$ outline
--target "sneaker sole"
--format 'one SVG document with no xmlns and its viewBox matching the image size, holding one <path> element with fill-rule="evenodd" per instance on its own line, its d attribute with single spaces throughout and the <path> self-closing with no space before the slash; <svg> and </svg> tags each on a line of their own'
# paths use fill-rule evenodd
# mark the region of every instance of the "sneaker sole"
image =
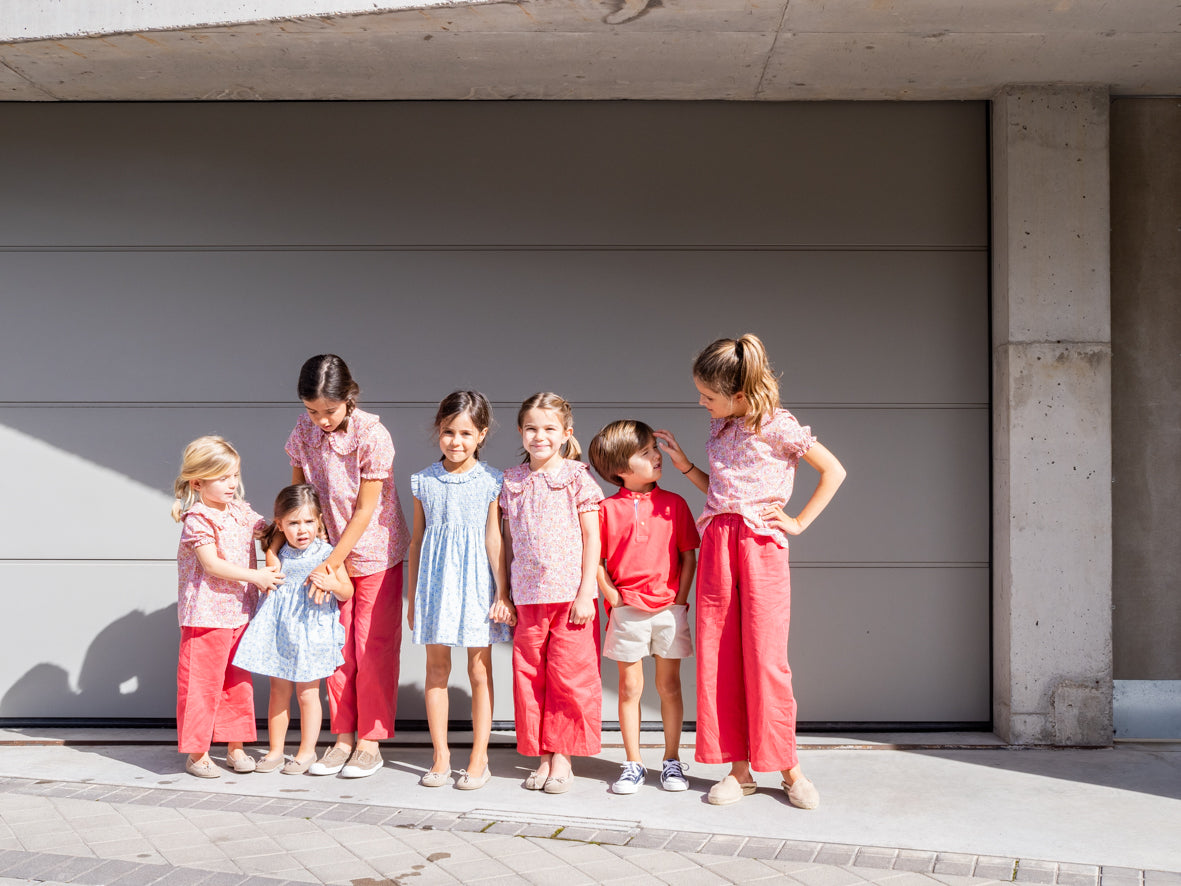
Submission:
<svg viewBox="0 0 1181 886">
<path fill-rule="evenodd" d="M 611 788 L 612 793 L 623 795 L 630 795 L 638 792 L 640 785 L 628 785 L 622 788 L 613 784 Z"/>
</svg>

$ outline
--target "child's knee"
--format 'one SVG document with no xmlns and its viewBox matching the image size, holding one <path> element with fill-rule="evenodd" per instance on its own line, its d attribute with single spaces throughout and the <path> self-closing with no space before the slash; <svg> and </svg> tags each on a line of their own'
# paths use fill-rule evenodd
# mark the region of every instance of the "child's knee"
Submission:
<svg viewBox="0 0 1181 886">
<path fill-rule="evenodd" d="M 490 683 L 491 679 L 490 671 L 488 665 L 482 658 L 477 657 L 473 657 L 469 659 L 467 671 L 470 683 L 473 688 L 486 686 Z"/>
<path fill-rule="evenodd" d="M 625 669 L 621 669 L 618 692 L 620 703 L 635 703 L 639 701 L 642 695 L 644 685 L 643 670 L 639 667 L 632 667 Z"/>
</svg>

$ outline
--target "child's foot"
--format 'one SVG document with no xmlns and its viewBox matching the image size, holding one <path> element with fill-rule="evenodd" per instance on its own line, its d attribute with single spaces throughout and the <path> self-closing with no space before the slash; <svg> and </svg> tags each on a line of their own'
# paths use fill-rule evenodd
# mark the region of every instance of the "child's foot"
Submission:
<svg viewBox="0 0 1181 886">
<path fill-rule="evenodd" d="M 449 768 L 442 771 L 437 771 L 433 768 L 422 776 L 419 781 L 420 785 L 428 787 L 440 787 L 445 784 L 452 774 Z"/>
<path fill-rule="evenodd" d="M 256 762 L 255 773 L 270 773 L 282 767 L 284 763 L 284 757 L 282 753 L 276 755 L 268 754 Z"/>
<path fill-rule="evenodd" d="M 243 749 L 237 749 L 227 753 L 227 763 L 232 768 L 235 773 L 247 773 L 254 772 L 256 768 L 256 762 Z"/>
<path fill-rule="evenodd" d="M 304 774 L 316 760 L 315 754 L 312 753 L 302 757 L 297 755 L 285 764 L 282 768 L 282 774 L 289 775 L 295 775 Z"/>
<path fill-rule="evenodd" d="M 569 790 L 573 780 L 573 773 L 569 772 L 566 776 L 551 776 L 545 780 L 542 790 L 548 794 L 562 794 Z"/>
<path fill-rule="evenodd" d="M 791 804 L 801 809 L 810 810 L 818 808 L 820 800 L 818 791 L 809 779 L 801 775 L 796 778 L 790 785 L 785 781 L 781 783 Z"/>
<path fill-rule="evenodd" d="M 678 759 L 673 758 L 664 760 L 662 764 L 662 770 L 660 779 L 662 788 L 667 791 L 685 791 L 689 787 L 687 779 L 684 774 L 684 769 L 689 768 Z"/>
<path fill-rule="evenodd" d="M 628 761 L 622 764 L 623 770 L 621 776 L 611 787 L 612 792 L 618 794 L 634 794 L 644 782 L 646 773 L 642 763 L 632 761 Z"/>
<path fill-rule="evenodd" d="M 219 778 L 220 774 L 212 760 L 207 754 L 201 754 L 196 759 L 191 755 L 186 758 L 185 770 L 191 775 L 201 778 Z"/>
<path fill-rule="evenodd" d="M 313 775 L 334 775 L 340 772 L 348 762 L 352 753 L 352 748 L 338 744 L 333 746 L 318 760 L 309 767 L 309 773 Z"/>
</svg>

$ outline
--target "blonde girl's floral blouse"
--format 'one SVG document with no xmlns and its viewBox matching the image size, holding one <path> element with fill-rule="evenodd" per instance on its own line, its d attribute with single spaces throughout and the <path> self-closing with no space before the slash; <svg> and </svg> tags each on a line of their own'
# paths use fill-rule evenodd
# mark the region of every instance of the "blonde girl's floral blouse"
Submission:
<svg viewBox="0 0 1181 886">
<path fill-rule="evenodd" d="M 706 448 L 709 465 L 709 483 L 705 508 L 698 520 L 698 526 L 703 529 L 714 515 L 729 513 L 739 514 L 754 533 L 772 537 L 781 547 L 788 548 L 788 536 L 782 530 L 770 527 L 759 515 L 769 505 L 784 506 L 792 494 L 795 470 L 799 460 L 816 441 L 809 426 L 801 426 L 790 412 L 780 408 L 775 411 L 758 432 L 751 432 L 742 417 L 711 420 L 709 439 Z"/>
<path fill-rule="evenodd" d="M 354 512 L 362 480 L 382 480 L 382 492 L 379 503 L 365 531 L 345 561 L 346 572 L 353 576 L 365 576 L 386 570 L 404 560 L 409 543 L 409 532 L 402 513 L 393 473 L 394 447 L 390 434 L 376 415 L 355 409 L 348 419 L 346 430 L 326 433 L 305 414 L 300 416 L 286 444 L 292 467 L 300 467 L 305 478 L 319 493 L 329 539 L 335 546 Z"/>
<path fill-rule="evenodd" d="M 531 471 L 527 464 L 518 465 L 504 472 L 499 502 L 512 535 L 511 586 L 515 605 L 568 602 L 575 600 L 582 580 L 582 537 L 579 514 L 599 511 L 603 495 L 584 463 L 566 459 L 559 468 L 551 472 Z"/>
<path fill-rule="evenodd" d="M 178 566 L 178 621 L 184 627 L 235 628 L 248 622 L 257 607 L 258 591 L 253 585 L 210 576 L 202 569 L 195 548 L 210 544 L 214 545 L 218 556 L 233 565 L 252 569 L 257 567 L 255 533 L 267 524 L 265 519 L 244 502 L 233 501 L 222 511 L 210 508 L 199 501 L 184 514 L 177 558 Z"/>
</svg>

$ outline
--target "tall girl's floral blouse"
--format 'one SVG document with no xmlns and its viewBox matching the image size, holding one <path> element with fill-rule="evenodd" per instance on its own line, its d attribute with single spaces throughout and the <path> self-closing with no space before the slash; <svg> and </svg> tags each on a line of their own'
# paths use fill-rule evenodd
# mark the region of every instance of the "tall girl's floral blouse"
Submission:
<svg viewBox="0 0 1181 886">
<path fill-rule="evenodd" d="M 198 500 L 184 515 L 177 558 L 178 566 L 178 619 L 181 626 L 196 627 L 233 628 L 247 623 L 255 611 L 259 591 L 251 584 L 218 578 L 207 574 L 197 560 L 196 547 L 213 544 L 219 557 L 236 566 L 253 569 L 257 567 L 255 532 L 266 525 L 265 519 L 244 502 L 232 501 L 221 511 L 208 507 Z"/>
<path fill-rule="evenodd" d="M 598 511 L 604 496 L 584 463 L 566 459 L 555 471 L 531 471 L 528 464 L 519 465 L 504 471 L 500 504 L 512 535 L 511 589 L 515 605 L 568 602 L 575 600 L 582 580 L 582 536 L 579 514 Z"/>
<path fill-rule="evenodd" d="M 797 463 L 816 441 L 809 426 L 801 426 L 789 411 L 779 408 L 763 425 L 757 433 L 749 430 L 743 417 L 712 419 L 706 450 L 709 463 L 709 483 L 705 507 L 697 522 L 702 530 L 714 515 L 728 513 L 739 514 L 754 533 L 771 537 L 782 547 L 788 547 L 788 535 L 779 529 L 770 527 L 759 515 L 769 505 L 784 506 L 791 496 Z"/>
<path fill-rule="evenodd" d="M 389 433 L 376 415 L 354 408 L 345 430 L 326 433 L 305 414 L 300 416 L 286 444 L 292 466 L 302 470 L 305 479 L 320 495 L 324 520 L 330 541 L 336 544 L 354 512 L 362 480 L 382 480 L 382 492 L 380 500 L 367 528 L 345 561 L 346 571 L 353 576 L 365 576 L 386 570 L 404 559 L 409 545 L 409 532 L 402 513 L 393 473 L 394 447 Z"/>
</svg>

